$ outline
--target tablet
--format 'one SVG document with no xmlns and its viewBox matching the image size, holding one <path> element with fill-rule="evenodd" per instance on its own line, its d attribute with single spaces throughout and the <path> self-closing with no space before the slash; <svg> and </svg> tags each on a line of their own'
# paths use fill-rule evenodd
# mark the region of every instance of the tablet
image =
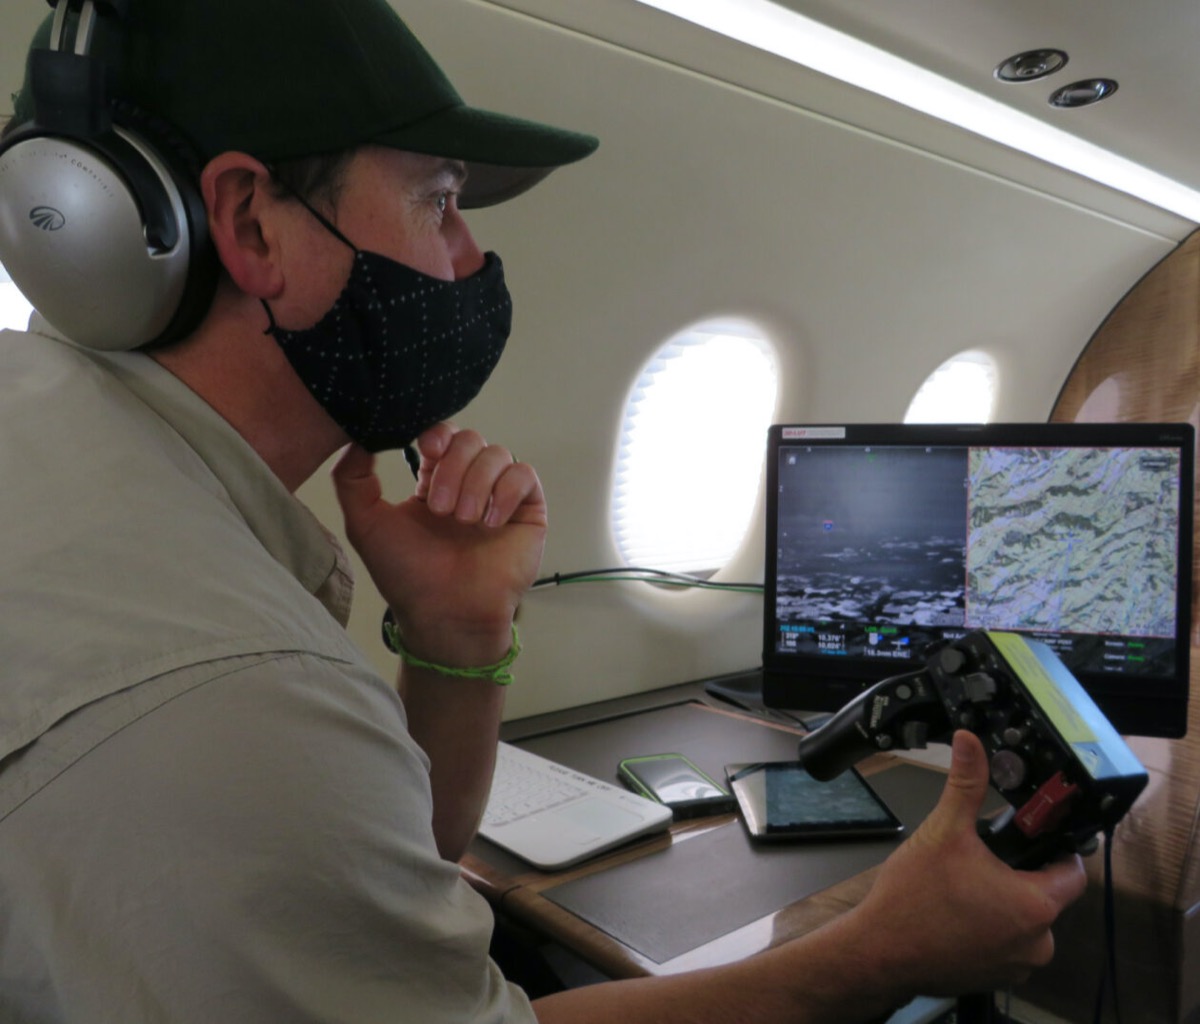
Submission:
<svg viewBox="0 0 1200 1024">
<path fill-rule="evenodd" d="M 830 781 L 822 782 L 811 777 L 799 761 L 728 765 L 726 771 L 730 786 L 737 799 L 743 821 L 751 837 L 761 840 L 837 839 L 897 836 L 905 827 L 856 770 L 851 768 Z"/>
</svg>

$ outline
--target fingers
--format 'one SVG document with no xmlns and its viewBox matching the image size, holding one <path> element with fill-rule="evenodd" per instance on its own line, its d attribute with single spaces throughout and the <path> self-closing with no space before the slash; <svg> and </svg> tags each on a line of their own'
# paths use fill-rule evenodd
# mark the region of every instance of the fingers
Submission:
<svg viewBox="0 0 1200 1024">
<path fill-rule="evenodd" d="M 1040 967 L 1050 962 L 1055 948 L 1052 927 L 1064 909 L 1081 897 L 1086 889 L 1087 880 L 1081 859 L 1077 856 L 1070 856 L 1051 863 L 1034 872 L 1014 872 L 1013 881 L 1025 886 L 1024 894 L 1015 888 L 1011 898 L 1011 906 L 1020 913 L 1018 919 L 1024 921 L 1027 932 L 1025 944 L 1020 950 L 1021 960 L 1030 967 Z"/>
<path fill-rule="evenodd" d="M 479 521 L 490 498 L 490 485 L 512 461 L 512 455 L 498 446 L 488 446 L 483 438 L 475 431 L 458 431 L 432 469 L 426 500 L 431 511 L 439 515 L 453 515 L 461 521 L 471 523 Z"/>
<path fill-rule="evenodd" d="M 1087 877 L 1082 860 L 1077 854 L 1051 862 L 1032 874 L 1046 901 L 1051 912 L 1055 917 L 1063 909 L 1082 897 L 1087 888 Z"/>
<path fill-rule="evenodd" d="M 433 469 L 439 462 L 449 447 L 456 433 L 456 429 L 451 423 L 441 422 L 423 432 L 414 442 L 421 459 L 416 490 L 416 496 L 423 499 L 427 497 Z"/>
<path fill-rule="evenodd" d="M 486 509 L 482 522 L 487 527 L 496 528 L 508 523 L 546 525 L 547 521 L 545 499 L 540 480 L 532 467 L 525 463 L 511 462 L 505 466 L 493 485 L 490 502 Z"/>
<path fill-rule="evenodd" d="M 1052 960 L 1055 952 L 1055 941 L 1052 927 L 1063 911 L 1084 894 L 1088 880 L 1079 856 L 1071 856 L 1047 865 L 1035 872 L 1018 872 L 1016 876 L 1028 886 L 1023 898 L 1018 892 L 1013 892 L 1012 907 L 1021 907 L 1021 920 L 1025 921 L 1026 935 L 1024 942 L 1017 944 L 1014 958 L 1017 971 L 1014 981 L 1022 981 L 1033 969 L 1043 967 Z"/>
<path fill-rule="evenodd" d="M 439 516 L 451 516 L 461 523 L 497 527 L 509 522 L 545 523 L 545 500 L 540 481 L 531 466 L 514 461 L 509 450 L 497 445 L 489 445 L 481 435 L 471 430 L 457 431 L 448 424 L 440 424 L 417 439 L 422 461 L 416 496 L 424 498 L 430 511 Z"/>
</svg>

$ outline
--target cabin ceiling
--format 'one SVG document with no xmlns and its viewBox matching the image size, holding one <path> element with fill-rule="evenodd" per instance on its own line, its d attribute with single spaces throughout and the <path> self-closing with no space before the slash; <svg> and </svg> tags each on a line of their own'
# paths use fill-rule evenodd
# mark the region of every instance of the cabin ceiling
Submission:
<svg viewBox="0 0 1200 1024">
<path fill-rule="evenodd" d="M 784 6 L 870 43 L 1181 182 L 1200 190 L 1200 125 L 1193 97 L 1200 93 L 1200 60 L 1196 60 L 1200 33 L 1200 5 L 1191 0 L 979 0 L 904 0 L 900 3 L 882 3 L 877 0 L 775 0 Z M 3 0 L 0 21 L 0 117 L 11 111 L 10 94 L 19 86 L 27 38 L 46 10 L 43 0 Z M 1049 78 L 1015 84 L 997 82 L 992 73 L 1000 62 L 1021 51 L 1049 47 L 1062 49 L 1070 55 L 1067 66 Z M 1116 79 L 1120 88 L 1111 98 L 1089 107 L 1066 112 L 1048 106 L 1047 95 L 1061 85 L 1096 76 Z M 403 14 L 405 0 L 392 0 Z M 606 0 L 623 7 L 628 0 Z"/>
<path fill-rule="evenodd" d="M 904 0 L 900 3 L 881 3 L 877 0 L 777 0 L 781 5 L 835 28 L 1187 185 L 1200 190 L 1200 122 L 1194 97 L 1200 93 L 1200 5 L 1191 0 L 975 0 Z M 1013 84 L 999 82 L 992 73 L 1000 63 L 1019 52 L 1053 47 L 1068 53 L 1068 65 L 1049 77 Z M 1103 102 L 1073 110 L 1060 110 L 1047 104 L 1049 94 L 1065 84 L 1096 77 L 1112 78 L 1120 84 L 1117 92 Z"/>
</svg>

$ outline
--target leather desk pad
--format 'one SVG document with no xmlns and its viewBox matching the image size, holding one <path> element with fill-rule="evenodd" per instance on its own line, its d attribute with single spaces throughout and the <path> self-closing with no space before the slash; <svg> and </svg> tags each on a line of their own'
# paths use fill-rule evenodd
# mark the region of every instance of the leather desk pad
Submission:
<svg viewBox="0 0 1200 1024">
<path fill-rule="evenodd" d="M 899 842 L 895 839 L 775 844 L 752 844 L 739 819 L 626 863 L 543 890 L 542 895 L 657 963 L 661 964 L 881 863 Z M 688 703 L 520 741 L 522 746 L 602 778 L 614 778 L 620 757 L 676 751 L 687 755 L 714 778 L 724 780 L 724 764 L 758 760 L 784 760 L 794 758 L 796 736 L 751 720 L 725 715 Z M 911 832 L 935 804 L 944 782 L 944 774 L 914 765 L 897 765 L 870 777 L 871 784 Z"/>
</svg>

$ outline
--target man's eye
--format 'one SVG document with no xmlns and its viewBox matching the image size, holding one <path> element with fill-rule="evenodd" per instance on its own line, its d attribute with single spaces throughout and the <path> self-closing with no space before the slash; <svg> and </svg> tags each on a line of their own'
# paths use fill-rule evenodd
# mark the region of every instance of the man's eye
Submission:
<svg viewBox="0 0 1200 1024">
<path fill-rule="evenodd" d="M 447 208 L 449 200 L 449 192 L 442 192 L 437 195 L 435 199 L 435 204 L 436 208 L 439 213 L 444 213 Z"/>
</svg>

